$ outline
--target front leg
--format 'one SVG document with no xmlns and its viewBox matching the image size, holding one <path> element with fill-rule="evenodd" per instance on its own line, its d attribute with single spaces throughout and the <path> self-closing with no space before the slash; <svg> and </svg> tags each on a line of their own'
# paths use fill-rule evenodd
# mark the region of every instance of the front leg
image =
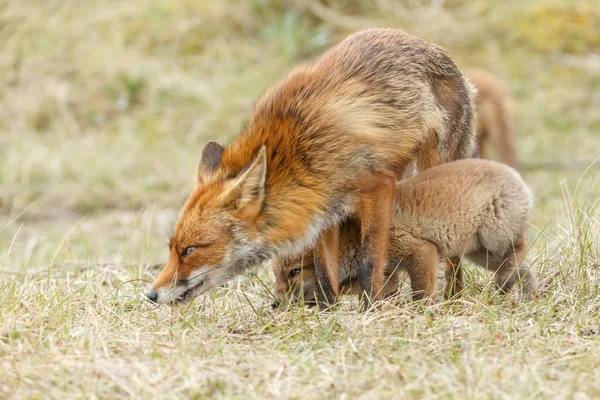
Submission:
<svg viewBox="0 0 600 400">
<path fill-rule="evenodd" d="M 358 281 L 360 289 L 359 298 L 363 299 L 363 311 L 369 307 L 370 303 L 381 299 L 384 270 L 388 260 L 388 249 L 395 190 L 395 179 L 389 175 L 377 174 L 365 180 L 360 193 L 357 211 L 361 222 L 362 245 L 361 250 L 361 262 L 358 269 Z"/>
<path fill-rule="evenodd" d="M 337 225 L 322 233 L 319 237 L 315 253 L 315 266 L 317 281 L 317 301 L 320 307 L 327 308 L 335 303 L 337 297 L 339 292 L 339 228 Z"/>
</svg>

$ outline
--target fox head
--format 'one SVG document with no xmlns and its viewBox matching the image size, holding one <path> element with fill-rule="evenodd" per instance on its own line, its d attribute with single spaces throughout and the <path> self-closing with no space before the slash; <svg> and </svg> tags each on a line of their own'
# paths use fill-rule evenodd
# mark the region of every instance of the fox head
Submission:
<svg viewBox="0 0 600 400">
<path fill-rule="evenodd" d="M 313 253 L 309 251 L 299 255 L 288 257 L 278 257 L 274 259 L 273 265 L 276 281 L 274 293 L 277 300 L 272 304 L 275 308 L 282 302 L 287 300 L 292 302 L 303 301 L 308 304 L 315 304 L 317 287 L 317 279 L 315 271 L 314 258 Z"/>
<path fill-rule="evenodd" d="M 236 176 L 232 178 L 222 176 L 219 171 L 223 147 L 214 141 L 209 141 L 204 147 L 198 169 L 196 185 L 183 207 L 177 220 L 169 246 L 170 253 L 167 261 L 147 295 L 150 300 L 159 303 L 184 303 L 214 287 L 223 285 L 226 281 L 268 258 L 257 228 L 256 221 L 259 217 L 265 196 L 266 160 L 266 153 L 264 145 L 258 152 L 250 163 Z"/>
</svg>

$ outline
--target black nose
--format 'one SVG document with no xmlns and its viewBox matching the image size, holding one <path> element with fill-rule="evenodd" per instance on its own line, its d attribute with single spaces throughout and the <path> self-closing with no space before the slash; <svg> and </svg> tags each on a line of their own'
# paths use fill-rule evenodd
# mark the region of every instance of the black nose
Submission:
<svg viewBox="0 0 600 400">
<path fill-rule="evenodd" d="M 147 295 L 148 299 L 152 301 L 152 302 L 156 302 L 158 295 L 155 289 L 153 288 L 147 292 Z"/>
<path fill-rule="evenodd" d="M 273 301 L 271 304 L 272 308 L 274 308 L 275 309 L 279 307 L 280 303 L 279 301 Z"/>
</svg>

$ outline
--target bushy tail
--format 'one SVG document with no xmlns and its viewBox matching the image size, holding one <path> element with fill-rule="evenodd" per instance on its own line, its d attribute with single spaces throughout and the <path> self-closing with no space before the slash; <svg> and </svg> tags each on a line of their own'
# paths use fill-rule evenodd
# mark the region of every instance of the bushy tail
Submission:
<svg viewBox="0 0 600 400">
<path fill-rule="evenodd" d="M 499 158 L 502 162 L 516 169 L 518 162 L 516 154 L 516 148 L 513 133 L 514 120 L 513 115 L 513 108 L 512 101 L 507 98 L 492 102 L 494 103 L 487 118 L 491 119 L 488 128 L 489 139 Z"/>
</svg>

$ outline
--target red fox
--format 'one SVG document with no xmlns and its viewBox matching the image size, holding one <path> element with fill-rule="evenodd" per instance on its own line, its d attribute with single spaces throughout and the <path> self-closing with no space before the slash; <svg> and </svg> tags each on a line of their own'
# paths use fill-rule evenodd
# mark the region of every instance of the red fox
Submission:
<svg viewBox="0 0 600 400">
<path fill-rule="evenodd" d="M 503 164 L 487 160 L 472 159 L 452 162 L 431 168 L 397 184 L 389 250 L 389 256 L 382 293 L 384 297 L 393 294 L 398 286 L 398 272 L 404 270 L 408 272 L 414 299 L 431 298 L 435 290 L 437 265 L 440 259 L 463 255 L 483 267 L 495 272 L 495 284 L 505 293 L 516 283 L 520 283 L 523 294 L 534 294 L 537 290 L 537 278 L 524 259 L 527 246 L 524 230 L 532 207 L 532 196 L 528 187 L 514 169 Z M 281 300 L 290 294 L 292 300 L 303 300 L 308 303 L 313 302 L 318 285 L 315 276 L 314 260 L 310 251 L 299 255 L 275 258 L 273 265 L 276 279 L 275 296 Z M 339 276 L 341 288 L 356 292 L 356 279 L 361 261 L 358 255 L 360 247 L 360 225 L 356 219 L 349 219 L 340 226 L 340 261 Z"/>
<path fill-rule="evenodd" d="M 394 29 L 369 29 L 355 33 L 327 51 L 313 63 L 297 67 L 284 80 L 267 91 L 258 101 L 244 131 L 225 147 L 211 141 L 204 146 L 199 164 L 196 185 L 182 209 L 169 245 L 169 258 L 147 295 L 150 300 L 160 303 L 178 303 L 186 301 L 277 255 L 291 255 L 316 247 L 315 270 L 322 290 L 318 293 L 321 303 L 333 303 L 338 293 L 339 223 L 349 216 L 357 217 L 361 225 L 360 267 L 357 274 L 361 291 L 368 299 L 377 300 L 380 295 L 387 256 L 395 183 L 414 159 L 419 170 L 456 159 L 472 157 L 476 153 L 474 107 L 474 90 L 450 57 L 441 47 Z"/>
<path fill-rule="evenodd" d="M 510 93 L 497 79 L 487 72 L 476 70 L 469 70 L 464 73 L 472 84 L 477 88 L 476 109 L 478 116 L 478 133 L 479 157 L 484 158 L 486 154 L 485 146 L 488 141 L 493 147 L 500 161 L 517 169 L 518 160 L 516 153 L 516 147 L 513 134 L 514 120 L 514 102 Z"/>
</svg>

